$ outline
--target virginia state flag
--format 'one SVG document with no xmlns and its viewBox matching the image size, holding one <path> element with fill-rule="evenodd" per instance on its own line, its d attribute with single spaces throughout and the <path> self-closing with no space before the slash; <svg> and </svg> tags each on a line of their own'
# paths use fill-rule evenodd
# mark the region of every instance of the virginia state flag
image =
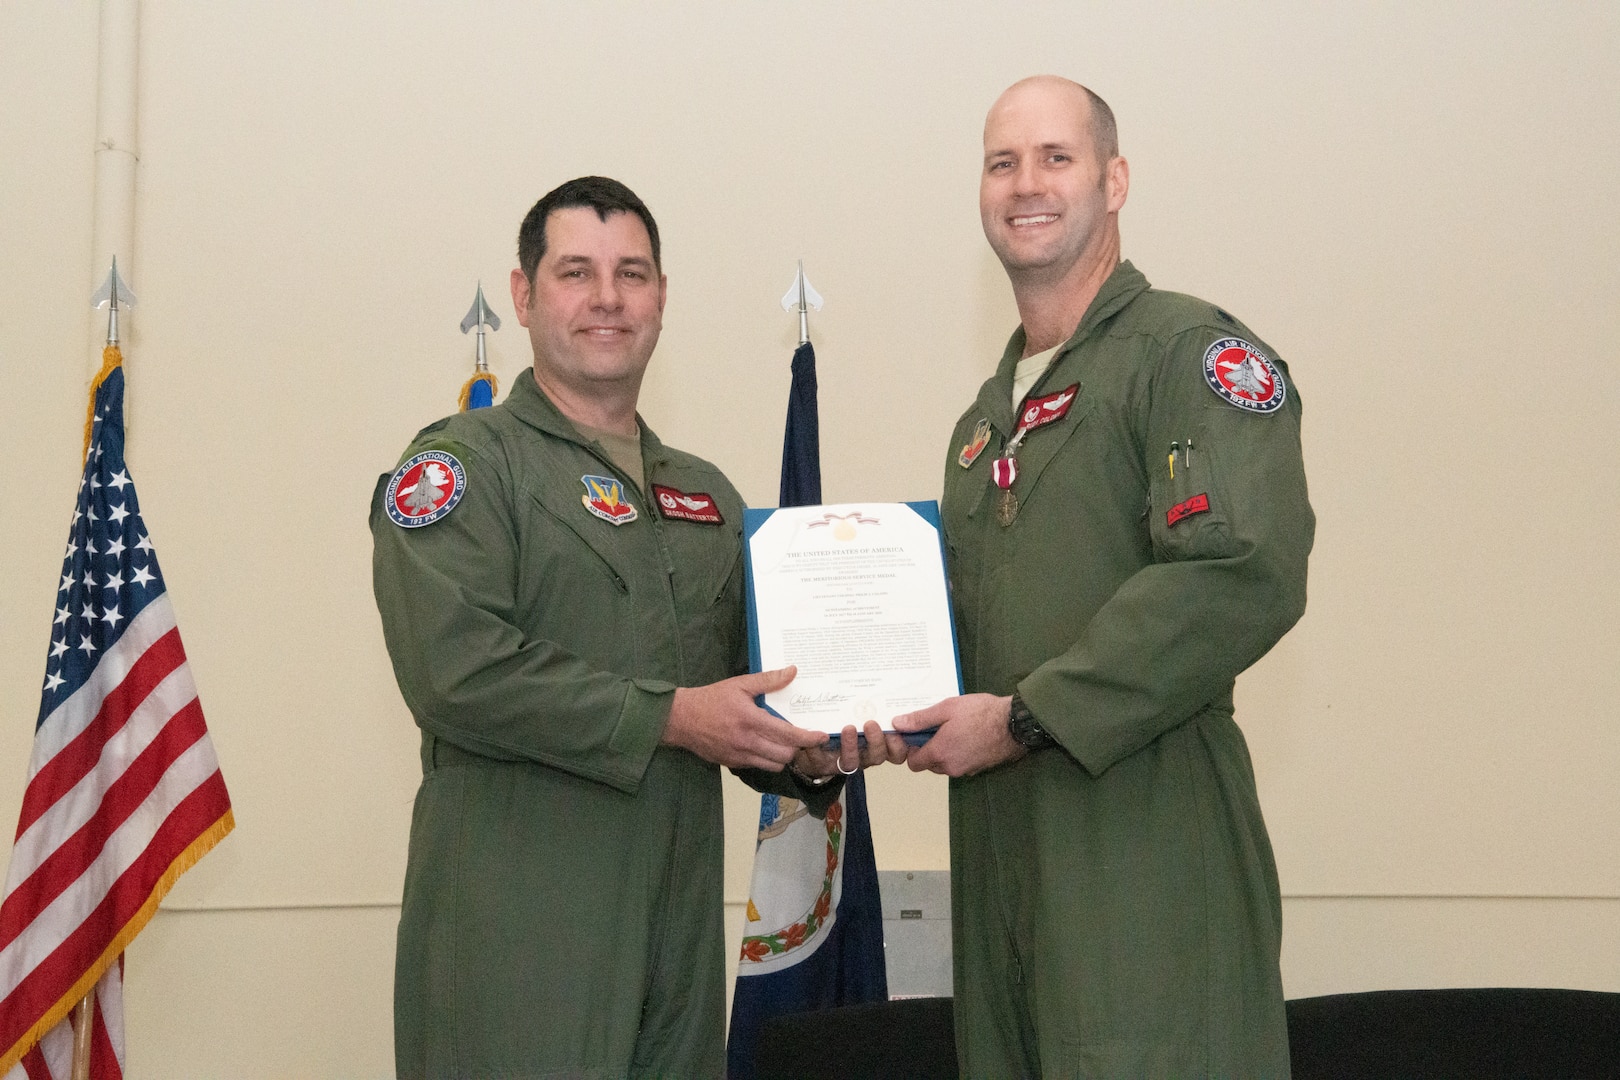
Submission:
<svg viewBox="0 0 1620 1080">
<path fill-rule="evenodd" d="M 728 1080 L 755 1080 L 755 1050 L 760 1025 L 771 1016 L 887 999 L 881 907 L 862 773 L 848 777 L 839 800 L 830 807 L 824 821 L 814 818 L 798 800 L 772 795 L 762 796 L 760 825 L 728 1041 Z M 785 433 L 779 504 L 783 507 L 821 503 L 816 372 L 813 347 L 806 341 L 795 351 Z"/>
</svg>

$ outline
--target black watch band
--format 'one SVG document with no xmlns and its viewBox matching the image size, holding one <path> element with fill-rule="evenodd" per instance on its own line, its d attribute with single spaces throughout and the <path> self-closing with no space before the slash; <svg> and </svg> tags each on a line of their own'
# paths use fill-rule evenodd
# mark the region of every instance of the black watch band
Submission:
<svg viewBox="0 0 1620 1080">
<path fill-rule="evenodd" d="M 1015 694 L 1011 698 L 1008 723 L 1008 731 L 1013 740 L 1028 750 L 1038 750 L 1053 746 L 1056 741 L 1041 725 L 1019 695 Z"/>
</svg>

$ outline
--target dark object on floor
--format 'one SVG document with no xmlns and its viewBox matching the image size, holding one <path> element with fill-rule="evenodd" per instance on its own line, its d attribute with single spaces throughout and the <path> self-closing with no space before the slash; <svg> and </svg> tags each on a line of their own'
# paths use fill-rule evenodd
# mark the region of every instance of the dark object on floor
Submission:
<svg viewBox="0 0 1620 1080">
<path fill-rule="evenodd" d="M 1522 988 L 1375 991 L 1290 1000 L 1286 1003 L 1294 1080 L 1620 1080 L 1620 993 Z M 759 1045 L 759 1080 L 957 1080 L 951 998 L 927 998 L 868 1004 L 774 1018 L 762 1027 Z"/>
<path fill-rule="evenodd" d="M 759 1080 L 958 1080 L 951 998 L 915 998 L 858 1005 L 776 1017 L 766 1021 L 760 1030 L 756 1060 Z"/>
<path fill-rule="evenodd" d="M 1549 989 L 1478 988 L 1474 989 L 1395 990 L 1345 994 L 1291 1000 L 1286 1003 L 1294 1080 L 1540 1080 L 1591 1080 L 1620 1077 L 1620 993 Z"/>
</svg>

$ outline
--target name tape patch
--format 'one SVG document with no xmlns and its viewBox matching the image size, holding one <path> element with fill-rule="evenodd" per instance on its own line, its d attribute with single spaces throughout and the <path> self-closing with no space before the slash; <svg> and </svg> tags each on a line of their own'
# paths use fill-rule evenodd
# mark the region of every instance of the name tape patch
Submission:
<svg viewBox="0 0 1620 1080">
<path fill-rule="evenodd" d="M 1060 420 L 1067 414 L 1081 385 L 1077 383 L 1053 394 L 1033 399 L 1026 399 L 1019 414 L 1015 437 Z"/>
<path fill-rule="evenodd" d="M 704 524 L 723 525 L 724 520 L 713 498 L 706 493 L 685 493 L 670 487 L 654 484 L 652 491 L 664 518 Z"/>
<path fill-rule="evenodd" d="M 385 492 L 385 508 L 390 518 L 398 525 L 405 528 L 416 528 L 428 525 L 446 516 L 460 501 L 466 490 L 466 479 L 463 467 L 454 455 L 441 451 L 425 451 L 412 457 L 401 465 L 392 476 Z"/>
<path fill-rule="evenodd" d="M 1245 411 L 1263 414 L 1273 413 L 1283 406 L 1286 395 L 1286 384 L 1272 360 L 1246 340 L 1234 336 L 1216 340 L 1204 353 L 1203 368 L 1207 384 L 1217 395 L 1230 404 Z"/>
</svg>

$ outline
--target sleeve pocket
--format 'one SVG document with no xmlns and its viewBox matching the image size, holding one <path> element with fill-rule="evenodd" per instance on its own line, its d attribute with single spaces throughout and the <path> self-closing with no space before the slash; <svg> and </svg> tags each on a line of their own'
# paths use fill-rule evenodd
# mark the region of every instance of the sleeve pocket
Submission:
<svg viewBox="0 0 1620 1080">
<path fill-rule="evenodd" d="M 1168 444 L 1148 464 L 1151 479 L 1148 518 L 1155 557 L 1162 562 L 1228 557 L 1236 553 L 1220 481 L 1220 452 L 1208 435 L 1206 426 L 1201 425 L 1176 440 L 1174 453 Z"/>
</svg>

